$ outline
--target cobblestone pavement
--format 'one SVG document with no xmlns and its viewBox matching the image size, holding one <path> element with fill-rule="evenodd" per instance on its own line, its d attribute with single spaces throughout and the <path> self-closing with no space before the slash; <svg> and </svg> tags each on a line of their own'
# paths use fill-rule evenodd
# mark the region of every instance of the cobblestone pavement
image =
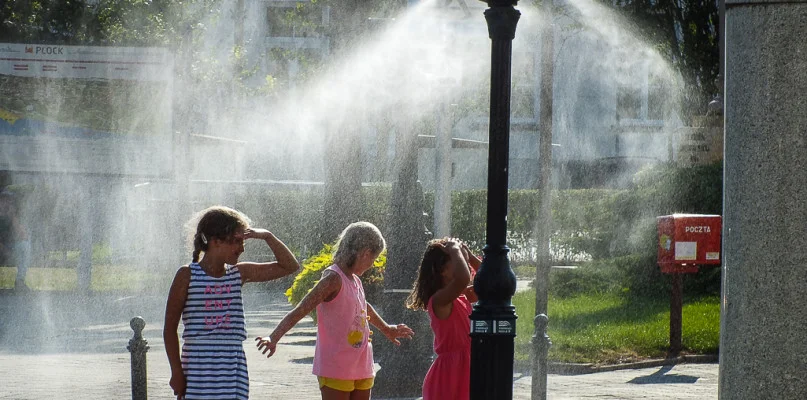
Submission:
<svg viewBox="0 0 807 400">
<path fill-rule="evenodd" d="M 16 295 L 0 294 L 0 399 L 29 400 L 38 399 L 131 399 L 130 356 L 126 347 L 132 335 L 128 316 L 142 314 L 147 323 L 144 335 L 150 346 L 148 354 L 148 399 L 175 399 L 168 385 L 169 370 L 162 343 L 162 310 L 164 299 L 155 297 L 149 300 L 104 296 L 88 300 L 70 296 Z M 305 320 L 289 333 L 271 359 L 264 358 L 252 345 L 251 338 L 268 332 L 290 308 L 278 297 L 256 296 L 245 298 L 250 339 L 245 344 L 250 374 L 251 398 L 284 400 L 319 399 L 319 391 L 311 371 L 315 330 L 310 320 Z M 581 375 L 549 375 L 548 380 L 548 399 L 717 399 L 718 364 L 679 364 L 674 366 L 621 370 Z M 517 375 L 514 379 L 514 399 L 530 399 L 531 377 Z M 147 308 L 146 312 L 134 313 L 134 308 Z M 134 307 L 135 299 L 140 306 Z"/>
</svg>

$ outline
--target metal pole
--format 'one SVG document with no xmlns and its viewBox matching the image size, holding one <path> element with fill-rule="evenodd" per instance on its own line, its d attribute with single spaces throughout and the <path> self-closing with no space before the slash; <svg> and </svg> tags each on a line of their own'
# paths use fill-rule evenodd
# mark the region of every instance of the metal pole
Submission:
<svg viewBox="0 0 807 400">
<path fill-rule="evenodd" d="M 541 68 L 540 109 L 539 121 L 540 125 L 539 158 L 540 176 L 539 189 L 540 201 L 536 233 L 538 244 L 538 264 L 536 280 L 536 314 L 547 314 L 547 293 L 548 277 L 551 265 L 551 257 L 549 244 L 551 231 L 551 212 L 552 144 L 554 61 L 554 35 L 551 16 L 545 15 L 544 27 L 542 32 L 541 57 L 540 63 Z M 551 12 L 552 0 L 544 0 L 544 13 Z"/>
<path fill-rule="evenodd" d="M 147 381 L 146 354 L 149 348 L 147 341 L 143 339 L 142 332 L 145 326 L 145 322 L 143 318 L 138 316 L 131 319 L 130 325 L 134 332 L 133 338 L 131 338 L 127 347 L 131 354 L 132 400 L 147 400 Z"/>
<path fill-rule="evenodd" d="M 550 243 L 552 223 L 551 213 L 552 161 L 553 111 L 554 56 L 554 31 L 552 13 L 553 0 L 543 0 L 543 8 L 544 20 L 542 32 L 540 64 L 541 68 L 540 111 L 539 119 L 540 127 L 539 155 L 540 167 L 540 181 L 539 191 L 540 199 L 536 230 L 536 239 L 538 248 L 535 284 L 536 291 L 535 298 L 536 329 L 534 334 L 544 336 L 547 325 L 549 276 L 552 261 Z M 538 341 L 533 341 L 532 400 L 546 400 L 547 374 L 547 355 L 548 347 L 544 348 L 544 338 Z M 541 332 L 538 329 L 538 318 L 543 315 Z"/>
<path fill-rule="evenodd" d="M 506 242 L 509 151 L 512 40 L 521 13 L 514 8 L 517 0 L 487 0 L 489 8 L 484 12 L 492 42 L 488 177 L 488 190 L 486 243 L 482 265 L 474 280 L 474 288 L 479 299 L 471 315 L 471 400 L 495 400 L 512 399 L 513 387 L 513 368 L 516 315 L 511 300 L 515 292 L 516 278 L 509 264 Z"/>
<path fill-rule="evenodd" d="M 533 372 L 532 381 L 532 387 L 531 400 L 546 399 L 547 391 L 547 382 L 546 375 L 548 368 L 547 354 L 552 342 L 546 332 L 548 321 L 548 317 L 544 314 L 539 314 L 534 319 L 534 334 L 532 338 L 532 342 L 534 351 L 532 362 L 533 371 L 542 371 L 538 376 Z"/>
</svg>

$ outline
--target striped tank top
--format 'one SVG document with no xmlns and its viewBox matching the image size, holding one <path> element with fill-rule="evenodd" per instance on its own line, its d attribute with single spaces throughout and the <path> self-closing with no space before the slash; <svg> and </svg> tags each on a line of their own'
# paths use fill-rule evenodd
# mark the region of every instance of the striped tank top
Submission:
<svg viewBox="0 0 807 400">
<path fill-rule="evenodd" d="M 197 262 L 190 264 L 191 274 L 187 298 L 182 315 L 184 329 L 183 334 L 182 363 L 186 378 L 187 386 L 185 399 L 248 399 L 249 381 L 245 354 L 242 343 L 246 338 L 246 333 L 241 292 L 241 277 L 237 266 L 225 265 L 225 274 L 219 278 L 208 276 Z"/>
</svg>

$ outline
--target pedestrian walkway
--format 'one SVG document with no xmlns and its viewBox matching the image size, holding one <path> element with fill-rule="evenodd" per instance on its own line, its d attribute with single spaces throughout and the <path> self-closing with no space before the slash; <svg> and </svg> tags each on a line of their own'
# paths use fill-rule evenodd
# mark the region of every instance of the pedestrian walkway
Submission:
<svg viewBox="0 0 807 400">
<path fill-rule="evenodd" d="M 32 301 L 21 296 L 0 295 L 0 318 L 3 322 L 0 332 L 0 399 L 29 400 L 38 399 L 83 399 L 90 400 L 131 398 L 130 357 L 126 347 L 132 334 L 128 318 L 120 315 L 138 307 L 149 308 L 142 313 L 147 322 L 144 336 L 149 343 L 148 362 L 148 399 L 175 399 L 168 384 L 170 373 L 162 342 L 161 310 L 164 298 L 100 298 L 83 305 L 79 299 L 68 301 L 51 298 Z M 311 374 L 315 329 L 310 320 L 304 320 L 286 336 L 271 359 L 267 359 L 254 348 L 252 340 L 258 335 L 267 334 L 290 308 L 280 297 L 257 294 L 245 297 L 249 339 L 245 344 L 250 374 L 251 398 L 286 400 L 319 399 L 319 392 L 315 379 Z M 581 375 L 549 375 L 547 399 L 717 399 L 718 364 L 680 364 L 673 366 L 623 370 Z M 530 399 L 531 377 L 516 375 L 513 381 L 513 399 Z M 32 307 L 27 317 L 20 321 L 26 307 Z M 67 310 L 63 307 L 65 302 L 71 303 Z M 101 309 L 114 311 L 105 314 Z"/>
</svg>

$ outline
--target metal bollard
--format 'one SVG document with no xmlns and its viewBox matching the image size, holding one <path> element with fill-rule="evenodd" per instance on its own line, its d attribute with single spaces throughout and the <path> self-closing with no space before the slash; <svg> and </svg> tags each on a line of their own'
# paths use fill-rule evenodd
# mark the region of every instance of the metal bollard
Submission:
<svg viewBox="0 0 807 400">
<path fill-rule="evenodd" d="M 548 363 L 547 359 L 548 351 L 552 344 L 550 339 L 546 332 L 548 324 L 548 317 L 544 314 L 539 314 L 534 319 L 534 334 L 532 337 L 533 352 L 532 367 L 532 400 L 545 400 L 547 397 L 547 381 Z"/>
<path fill-rule="evenodd" d="M 130 325 L 134 332 L 134 336 L 129 342 L 127 348 L 131 354 L 132 400 L 147 400 L 147 390 L 146 355 L 149 348 L 147 341 L 143 339 L 142 332 L 145 326 L 145 322 L 142 317 L 138 316 L 131 319 Z"/>
</svg>

